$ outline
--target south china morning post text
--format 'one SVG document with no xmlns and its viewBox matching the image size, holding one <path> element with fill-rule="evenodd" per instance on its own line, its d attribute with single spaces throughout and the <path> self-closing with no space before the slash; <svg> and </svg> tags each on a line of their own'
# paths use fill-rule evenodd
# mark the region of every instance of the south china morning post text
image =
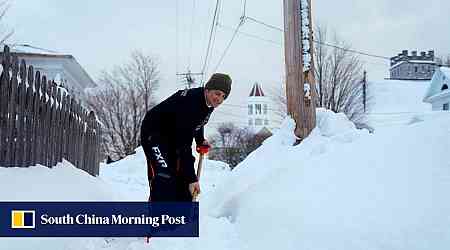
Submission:
<svg viewBox="0 0 450 250">
<path fill-rule="evenodd" d="M 197 202 L 69 202 L 0 202 L 0 220 L 9 223 L 0 223 L 0 237 L 141 237 L 145 236 L 160 237 L 199 237 L 199 207 Z"/>
<path fill-rule="evenodd" d="M 171 216 L 167 214 L 164 214 L 160 216 L 147 216 L 143 214 L 136 217 L 132 216 L 114 215 L 114 214 L 109 217 L 105 216 L 97 216 L 94 214 L 89 215 L 87 214 L 81 214 L 74 216 L 67 214 L 63 216 L 51 216 L 47 214 L 42 214 L 40 218 L 40 225 L 48 225 L 46 224 L 54 225 L 71 225 L 75 224 L 82 225 L 149 225 L 156 228 L 157 227 L 168 224 L 171 225 L 186 225 L 187 223 L 186 216 Z"/>
</svg>

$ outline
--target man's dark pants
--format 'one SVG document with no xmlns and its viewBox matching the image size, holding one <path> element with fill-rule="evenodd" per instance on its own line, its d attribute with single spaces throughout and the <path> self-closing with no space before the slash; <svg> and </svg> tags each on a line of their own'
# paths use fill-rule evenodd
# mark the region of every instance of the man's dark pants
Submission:
<svg viewBox="0 0 450 250">
<path fill-rule="evenodd" d="M 163 143 L 156 139 L 151 137 L 141 138 L 142 145 L 147 161 L 147 172 L 150 189 L 150 194 L 149 201 L 153 201 L 157 202 L 162 201 L 169 201 L 188 202 L 192 201 L 192 196 L 189 191 L 189 184 L 183 176 L 182 167 L 192 167 L 195 160 L 191 153 L 191 149 L 187 148 L 182 150 L 171 149 L 167 143 Z"/>
</svg>

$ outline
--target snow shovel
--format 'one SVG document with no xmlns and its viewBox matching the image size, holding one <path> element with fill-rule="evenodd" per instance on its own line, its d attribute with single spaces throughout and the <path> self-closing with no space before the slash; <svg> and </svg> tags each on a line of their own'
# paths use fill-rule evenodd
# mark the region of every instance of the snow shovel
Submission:
<svg viewBox="0 0 450 250">
<path fill-rule="evenodd" d="M 209 145 L 201 145 L 196 147 L 196 151 L 200 154 L 198 163 L 196 177 L 197 175 L 197 180 L 200 181 L 200 179 L 202 168 L 202 164 L 204 156 L 204 155 L 208 153 L 209 149 Z M 192 194 L 192 201 L 197 201 L 198 195 L 197 191 Z"/>
</svg>

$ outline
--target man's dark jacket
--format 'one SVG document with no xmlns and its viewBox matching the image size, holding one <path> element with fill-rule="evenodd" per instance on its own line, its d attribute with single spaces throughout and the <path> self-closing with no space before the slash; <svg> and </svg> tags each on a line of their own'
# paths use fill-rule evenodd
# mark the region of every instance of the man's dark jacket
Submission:
<svg viewBox="0 0 450 250">
<path fill-rule="evenodd" d="M 208 121 L 211 114 L 214 108 L 207 106 L 203 87 L 190 89 L 180 90 L 148 111 L 143 120 L 141 128 L 141 141 L 143 145 L 149 140 L 155 140 L 160 144 L 164 144 L 167 148 L 169 157 L 178 157 L 182 154 L 188 154 L 192 157 L 191 149 L 193 138 L 199 146 L 204 140 L 204 126 Z M 193 163 L 192 166 L 184 166 L 183 173 L 188 182 L 195 182 L 196 178 Z M 168 159 L 171 163 L 174 159 Z M 175 168 L 169 164 L 169 168 Z"/>
</svg>

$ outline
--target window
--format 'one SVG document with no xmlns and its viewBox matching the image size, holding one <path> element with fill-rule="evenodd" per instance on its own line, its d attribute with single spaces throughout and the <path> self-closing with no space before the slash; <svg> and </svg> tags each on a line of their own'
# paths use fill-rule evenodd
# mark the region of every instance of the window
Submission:
<svg viewBox="0 0 450 250">
<path fill-rule="evenodd" d="M 250 104 L 248 106 L 248 114 L 251 115 L 253 114 L 253 106 L 254 105 Z"/>
<path fill-rule="evenodd" d="M 415 69 L 415 73 L 419 72 L 418 71 L 418 67 L 416 66 L 413 68 Z"/>
<path fill-rule="evenodd" d="M 250 118 L 248 122 L 249 126 L 252 126 L 253 124 L 253 120 L 251 119 Z"/>
<path fill-rule="evenodd" d="M 443 103 L 443 110 L 448 111 L 449 109 L 449 103 L 445 103 L 444 105 Z"/>
<path fill-rule="evenodd" d="M 267 104 L 264 104 L 263 107 L 263 113 L 266 114 L 267 114 L 268 108 Z"/>
<path fill-rule="evenodd" d="M 268 119 L 265 119 L 264 121 L 264 125 L 268 125 L 269 122 Z"/>
<path fill-rule="evenodd" d="M 262 125 L 262 119 L 255 119 L 255 125 L 257 126 Z"/>
<path fill-rule="evenodd" d="M 441 87 L 441 91 L 443 91 L 447 89 L 448 89 L 448 85 L 447 84 L 443 84 L 442 89 Z"/>
<path fill-rule="evenodd" d="M 262 112 L 261 107 L 262 109 L 261 104 L 255 104 L 255 114 L 262 114 Z"/>
</svg>

